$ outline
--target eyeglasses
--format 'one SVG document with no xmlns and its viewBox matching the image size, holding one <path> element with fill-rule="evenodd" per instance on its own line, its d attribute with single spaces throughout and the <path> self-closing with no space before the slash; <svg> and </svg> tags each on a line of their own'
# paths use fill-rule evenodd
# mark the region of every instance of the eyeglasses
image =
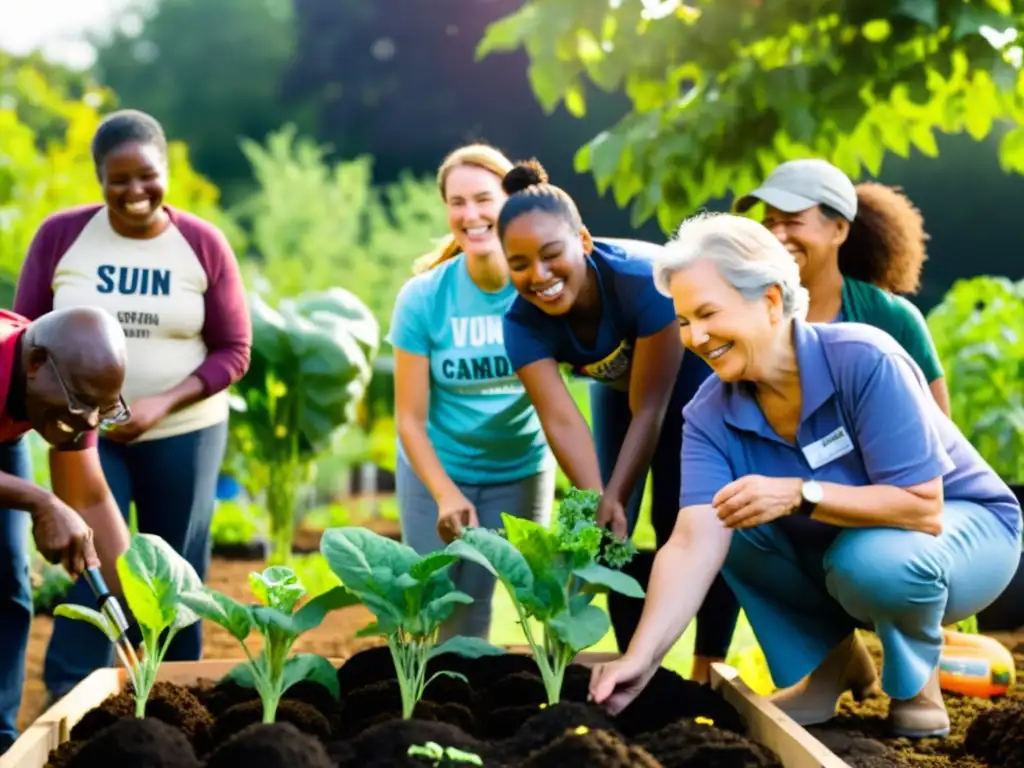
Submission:
<svg viewBox="0 0 1024 768">
<path fill-rule="evenodd" d="M 99 418 L 98 428 L 103 431 L 108 431 L 131 420 L 131 412 L 122 395 L 118 394 L 118 404 L 105 409 L 91 408 L 80 405 L 76 405 L 76 401 L 71 394 L 61 375 L 52 355 L 48 355 L 48 359 L 67 402 L 67 408 L 70 413 L 77 416 L 87 417 L 94 412 L 98 412 Z M 70 426 L 61 424 L 68 431 L 75 431 Z"/>
</svg>

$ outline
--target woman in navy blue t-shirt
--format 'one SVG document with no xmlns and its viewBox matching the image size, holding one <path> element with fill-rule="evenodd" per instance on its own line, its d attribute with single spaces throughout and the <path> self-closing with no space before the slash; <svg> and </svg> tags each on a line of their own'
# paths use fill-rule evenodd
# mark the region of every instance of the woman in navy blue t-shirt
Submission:
<svg viewBox="0 0 1024 768">
<path fill-rule="evenodd" d="M 669 538 L 679 510 L 682 409 L 711 371 L 697 356 L 683 355 L 673 303 L 654 286 L 650 255 L 661 246 L 625 241 L 629 250 L 606 241 L 595 241 L 583 225 L 574 202 L 563 190 L 548 183 L 543 167 L 534 161 L 514 167 L 502 181 L 509 196 L 499 215 L 497 226 L 508 263 L 510 276 L 519 294 L 504 318 L 504 343 L 509 358 L 537 410 L 550 445 L 562 469 L 576 487 L 603 490 L 597 518 L 622 538 L 633 535 L 649 467 L 652 475 L 652 522 L 659 548 Z M 699 615 L 693 679 L 706 681 L 711 661 L 724 659 L 738 613 L 738 603 L 719 576 Z M 626 599 L 610 601 L 610 613 L 619 648 L 626 649 L 639 620 L 643 601 Z M 593 438 L 563 379 L 558 365 L 567 364 L 575 374 L 591 378 Z M 633 572 L 644 585 L 649 573 Z"/>
</svg>

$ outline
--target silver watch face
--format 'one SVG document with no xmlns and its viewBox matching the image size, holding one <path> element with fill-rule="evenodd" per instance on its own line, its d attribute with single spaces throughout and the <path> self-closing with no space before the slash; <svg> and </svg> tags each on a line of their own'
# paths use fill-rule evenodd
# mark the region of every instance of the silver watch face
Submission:
<svg viewBox="0 0 1024 768">
<path fill-rule="evenodd" d="M 819 504 L 823 498 L 823 489 L 821 485 L 815 481 L 812 480 L 803 482 L 802 489 L 802 496 L 805 501 L 811 504 Z"/>
</svg>

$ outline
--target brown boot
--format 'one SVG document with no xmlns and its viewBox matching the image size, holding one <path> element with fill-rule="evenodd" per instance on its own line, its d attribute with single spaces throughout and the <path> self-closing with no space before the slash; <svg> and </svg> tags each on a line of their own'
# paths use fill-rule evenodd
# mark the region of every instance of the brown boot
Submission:
<svg viewBox="0 0 1024 768">
<path fill-rule="evenodd" d="M 943 700 L 937 668 L 923 688 L 917 695 L 910 699 L 899 700 L 893 699 L 890 704 L 888 724 L 893 733 L 899 736 L 910 738 L 938 737 L 947 735 L 950 731 L 950 720 Z"/>
<path fill-rule="evenodd" d="M 826 722 L 835 716 L 838 700 L 845 691 L 850 690 L 858 701 L 880 693 L 878 674 L 870 654 L 854 631 L 830 652 L 818 667 L 809 675 L 795 685 L 772 694 L 769 699 L 800 725 L 813 725 Z"/>
</svg>

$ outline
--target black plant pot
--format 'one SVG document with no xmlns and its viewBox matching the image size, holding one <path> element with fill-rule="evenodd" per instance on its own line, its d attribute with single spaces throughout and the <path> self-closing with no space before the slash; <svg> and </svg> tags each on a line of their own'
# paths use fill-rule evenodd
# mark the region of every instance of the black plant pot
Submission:
<svg viewBox="0 0 1024 768">
<path fill-rule="evenodd" d="M 270 549 L 269 542 L 261 537 L 250 542 L 240 543 L 215 543 L 212 548 L 212 556 L 230 560 L 253 561 L 265 560 L 269 557 Z"/>
<path fill-rule="evenodd" d="M 1012 580 L 1000 596 L 989 606 L 977 615 L 979 632 L 1005 631 L 1014 631 L 1024 627 L 1024 551 L 1022 551 L 1020 564 Z M 1011 484 L 1010 487 L 1020 503 L 1024 506 L 1024 485 Z"/>
</svg>

